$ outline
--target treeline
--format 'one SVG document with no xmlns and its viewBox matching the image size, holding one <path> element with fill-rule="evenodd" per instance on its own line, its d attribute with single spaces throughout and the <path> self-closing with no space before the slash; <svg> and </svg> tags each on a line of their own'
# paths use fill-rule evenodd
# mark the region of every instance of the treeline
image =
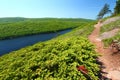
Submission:
<svg viewBox="0 0 120 80">
<path fill-rule="evenodd" d="M 32 21 L 30 20 L 34 21 L 32 20 L 36 21 L 34 20 L 45 21 L 49 21 L 53 20 L 66 21 L 83 21 L 81 22 L 86 21 L 88 22 L 93 20 L 89 19 L 85 19 L 81 18 L 31 18 L 17 17 L 6 17 L 4 18 L 0 18 L 0 23 L 9 23 L 13 22 L 26 21 Z"/>
<path fill-rule="evenodd" d="M 19 17 L 6 17 L 4 18 L 0 18 L 0 23 L 9 23 L 14 22 L 23 21 L 27 20 L 27 18 Z"/>
<path fill-rule="evenodd" d="M 83 19 L 85 20 L 77 19 L 60 19 L 52 18 L 54 19 L 50 18 L 52 19 L 47 18 L 43 18 L 39 19 L 35 18 L 33 19 L 29 19 L 22 21 L 16 22 L 12 23 L 14 22 L 8 23 L 1 23 L 0 26 L 0 39 L 5 39 L 12 38 L 20 36 L 23 36 L 35 34 L 44 33 L 55 32 L 61 30 L 72 28 L 79 27 L 77 26 L 83 25 L 88 22 L 90 22 L 93 20 L 87 20 Z"/>
</svg>

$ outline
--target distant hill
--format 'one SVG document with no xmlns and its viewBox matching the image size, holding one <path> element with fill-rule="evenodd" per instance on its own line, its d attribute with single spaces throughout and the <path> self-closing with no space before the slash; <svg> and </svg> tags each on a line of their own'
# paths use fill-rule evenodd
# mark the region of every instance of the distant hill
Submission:
<svg viewBox="0 0 120 80">
<path fill-rule="evenodd" d="M 87 22 L 92 21 L 91 19 L 87 19 L 79 18 L 31 18 L 17 17 L 6 17 L 4 18 L 0 18 L 0 23 L 7 23 L 16 22 L 28 20 L 29 21 L 37 21 L 35 20 L 39 21 L 37 20 L 42 21 L 48 21 L 52 20 L 52 21 L 56 20 L 63 21 L 83 21 L 81 22 L 85 21 L 89 21 Z"/>
<path fill-rule="evenodd" d="M 78 18 L 27 18 L 27 20 L 35 20 L 48 21 L 53 20 L 66 21 L 94 21 L 92 19 L 88 19 Z"/>
<path fill-rule="evenodd" d="M 18 17 L 6 17 L 4 18 L 0 18 L 0 23 L 8 23 L 15 22 L 22 21 L 26 20 L 26 18 Z"/>
<path fill-rule="evenodd" d="M 13 18 L 0 18 L 0 39 L 5 39 L 17 37 L 22 36 L 37 34 L 41 33 L 56 32 L 56 31 L 68 29 L 78 27 L 82 25 L 84 25 L 89 22 L 93 22 L 93 20 L 86 19 L 76 18 L 24 18 L 17 17 Z M 2 34 L 3 33 L 5 34 Z"/>
</svg>

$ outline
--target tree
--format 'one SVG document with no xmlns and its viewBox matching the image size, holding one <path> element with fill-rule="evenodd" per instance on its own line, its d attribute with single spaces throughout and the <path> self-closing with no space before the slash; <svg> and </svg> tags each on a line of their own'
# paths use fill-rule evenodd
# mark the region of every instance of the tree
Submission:
<svg viewBox="0 0 120 80">
<path fill-rule="evenodd" d="M 109 5 L 107 4 L 105 4 L 103 8 L 102 8 L 97 16 L 97 19 L 102 19 L 104 16 L 105 15 L 112 12 L 111 11 L 109 8 Z"/>
<path fill-rule="evenodd" d="M 116 5 L 114 9 L 114 15 L 120 14 L 120 0 L 117 0 L 116 3 Z"/>
</svg>

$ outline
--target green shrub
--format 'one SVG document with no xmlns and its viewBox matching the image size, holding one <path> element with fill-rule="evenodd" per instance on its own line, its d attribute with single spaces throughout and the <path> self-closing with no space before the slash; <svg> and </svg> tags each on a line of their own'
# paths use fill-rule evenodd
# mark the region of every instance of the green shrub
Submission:
<svg viewBox="0 0 120 80">
<path fill-rule="evenodd" d="M 36 44 L 32 46 L 27 47 L 17 51 L 12 52 L 8 54 L 4 55 L 0 57 L 0 80 L 34 80 L 32 79 L 37 80 L 78 80 L 82 79 L 83 80 L 87 80 L 87 77 L 77 70 L 76 66 L 80 65 L 84 65 L 88 70 L 88 75 L 94 80 L 98 80 L 98 76 L 97 76 L 99 69 L 98 64 L 96 64 L 96 57 L 99 55 L 95 52 L 94 48 L 95 50 L 94 46 L 85 38 L 73 37 L 71 38 L 66 38 L 65 40 L 61 39 L 57 39 L 49 41 Z"/>
</svg>

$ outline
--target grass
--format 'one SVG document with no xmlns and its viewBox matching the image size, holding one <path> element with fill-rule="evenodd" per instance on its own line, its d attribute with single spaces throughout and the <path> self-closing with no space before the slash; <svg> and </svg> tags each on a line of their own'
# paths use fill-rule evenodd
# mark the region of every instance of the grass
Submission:
<svg viewBox="0 0 120 80">
<path fill-rule="evenodd" d="M 114 40 L 120 41 L 120 32 L 118 32 L 114 37 L 106 39 L 103 40 L 105 46 L 110 46 L 111 42 Z"/>
<path fill-rule="evenodd" d="M 62 39 L 72 37 L 74 36 L 79 37 L 81 37 L 79 36 L 87 38 L 91 33 L 94 29 L 94 24 L 97 22 L 95 21 L 93 22 L 87 23 L 76 28 L 70 32 L 65 34 L 58 37 L 56 38 L 64 38 Z"/>
</svg>

